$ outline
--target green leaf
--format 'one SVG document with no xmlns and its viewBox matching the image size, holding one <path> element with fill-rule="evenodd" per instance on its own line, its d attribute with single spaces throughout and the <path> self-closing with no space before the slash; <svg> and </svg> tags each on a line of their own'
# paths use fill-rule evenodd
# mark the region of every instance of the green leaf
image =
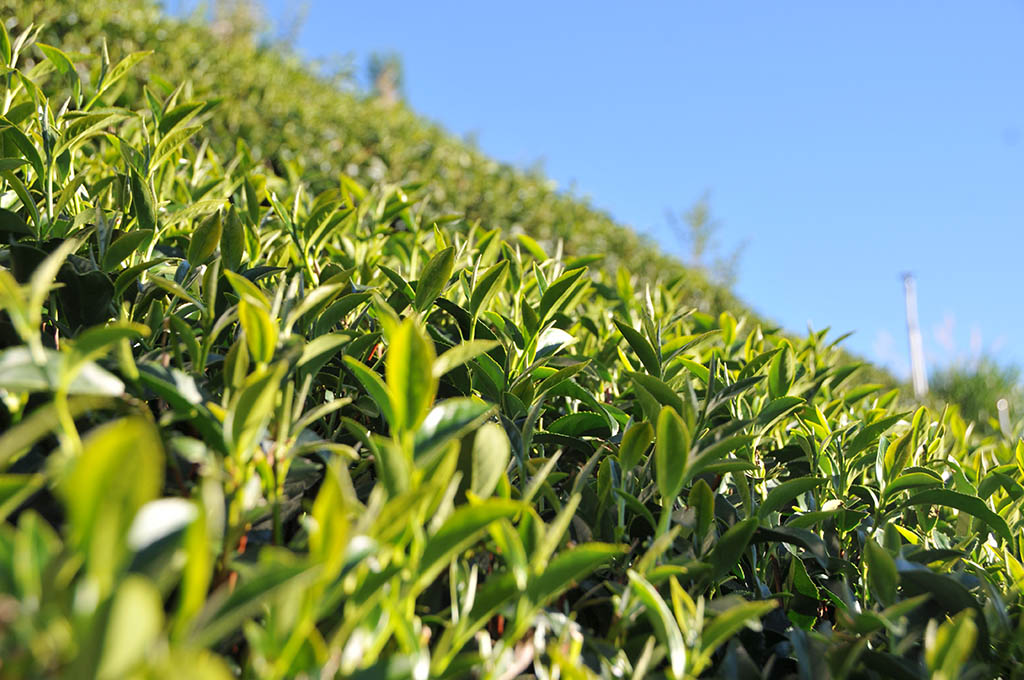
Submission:
<svg viewBox="0 0 1024 680">
<path fill-rule="evenodd" d="M 305 317 L 325 307 L 345 288 L 345 284 L 335 283 L 324 283 L 314 288 L 288 313 L 285 325 L 285 333 L 290 332 L 293 326 L 299 322 Z"/>
<path fill-rule="evenodd" d="M 7 209 L 0 208 L 0 234 L 14 234 L 18 236 L 30 236 L 35 235 L 33 231 L 19 215 Z"/>
<path fill-rule="evenodd" d="M 434 377 L 439 378 L 455 368 L 468 362 L 498 346 L 498 342 L 490 340 L 469 340 L 452 347 L 441 354 L 434 363 L 432 371 Z"/>
<path fill-rule="evenodd" d="M 89 361 L 105 354 L 111 350 L 113 346 L 122 340 L 143 337 L 149 334 L 149 328 L 140 324 L 128 322 L 115 322 L 108 325 L 89 328 L 78 335 L 71 343 L 72 352 L 69 354 L 77 361 Z"/>
<path fill-rule="evenodd" d="M 607 421 L 602 415 L 588 411 L 579 411 L 558 418 L 547 425 L 546 431 L 573 437 L 580 437 L 586 435 L 605 436 L 609 434 Z"/>
<path fill-rule="evenodd" d="M 142 51 L 129 54 L 108 71 L 90 102 L 88 108 L 98 101 L 102 94 L 124 77 L 137 64 L 150 55 L 153 51 Z"/>
<path fill-rule="evenodd" d="M 687 661 L 686 649 L 681 631 L 669 607 L 654 587 L 645 579 L 630 568 L 627 572 L 631 588 L 645 606 L 645 610 L 658 637 L 666 648 L 672 674 L 679 679 L 685 677 Z"/>
<path fill-rule="evenodd" d="M 537 360 L 555 355 L 567 347 L 575 343 L 577 339 L 568 333 L 556 327 L 550 327 L 541 332 L 537 338 L 536 349 L 536 358 Z"/>
<path fill-rule="evenodd" d="M 528 597 L 535 606 L 543 606 L 559 595 L 574 582 L 593 572 L 597 568 L 624 553 L 624 547 L 602 543 L 586 543 L 562 552 L 553 558 L 540 575 L 530 580 L 527 590 Z"/>
<path fill-rule="evenodd" d="M 634 384 L 644 389 L 663 406 L 671 406 L 674 410 L 681 415 L 685 413 L 684 403 L 677 393 L 663 381 L 656 377 L 633 372 L 627 373 Z"/>
<path fill-rule="evenodd" d="M 437 390 L 437 380 L 432 373 L 435 357 L 433 345 L 417 322 L 411 318 L 407 318 L 395 329 L 390 337 L 386 360 L 386 382 L 393 400 L 394 426 L 399 432 L 411 432 L 416 430 L 431 407 Z"/>
<path fill-rule="evenodd" d="M 187 527 L 183 542 L 185 560 L 179 590 L 179 602 L 174 624 L 174 638 L 181 638 L 188 629 L 206 602 L 214 567 L 214 555 L 211 549 L 211 537 L 208 532 L 206 510 L 200 502 L 194 501 L 196 511 L 194 520 Z M 222 494 L 213 493 L 214 499 L 223 502 Z"/>
<path fill-rule="evenodd" d="M 200 310 L 205 311 L 205 307 L 203 303 L 175 281 L 159 276 L 153 276 L 149 279 L 151 284 L 166 291 L 172 295 L 186 302 L 192 303 Z"/>
<path fill-rule="evenodd" d="M 794 557 L 790 562 L 790 576 L 793 586 L 794 591 L 804 596 L 816 600 L 821 600 L 821 593 L 820 589 L 811 578 L 807 571 L 802 559 L 798 557 Z"/>
<path fill-rule="evenodd" d="M 139 381 L 149 390 L 167 402 L 175 412 L 176 416 L 188 421 L 198 430 L 206 444 L 225 454 L 229 452 L 224 440 L 224 433 L 220 422 L 205 405 L 194 380 L 190 375 L 176 369 L 170 369 L 151 363 L 139 363 Z"/>
<path fill-rule="evenodd" d="M 463 446 L 459 456 L 458 469 L 463 474 L 462 491 L 470 491 L 479 498 L 487 498 L 494 492 L 509 463 L 511 455 L 511 446 L 503 428 L 498 423 L 486 423 L 476 431 L 471 447 Z"/>
<path fill-rule="evenodd" d="M 883 418 L 869 425 L 863 426 L 860 430 L 848 443 L 846 447 L 846 456 L 851 459 L 862 451 L 873 445 L 885 431 L 905 417 L 906 414 L 901 413 Z"/>
<path fill-rule="evenodd" d="M 538 572 L 543 566 L 547 564 L 562 542 L 582 498 L 581 493 L 574 493 L 562 507 L 544 531 L 540 541 L 536 543 L 529 557 L 531 567 Z"/>
<path fill-rule="evenodd" d="M 734 435 L 722 439 L 703 448 L 692 460 L 686 475 L 686 481 L 721 463 L 732 463 L 743 464 L 747 461 L 732 460 L 722 461 L 724 457 L 749 444 L 756 438 L 751 435 Z"/>
<path fill-rule="evenodd" d="M 6 521 L 10 514 L 29 498 L 43 487 L 47 481 L 45 474 L 0 474 L 0 522 Z M 7 456 L 6 452 L 0 455 L 0 465 Z"/>
<path fill-rule="evenodd" d="M 903 468 L 907 465 L 913 452 L 912 445 L 912 430 L 909 430 L 891 442 L 885 450 L 883 458 L 883 478 L 886 485 L 902 472 Z"/>
<path fill-rule="evenodd" d="M 246 461 L 262 437 L 263 431 L 273 411 L 277 399 L 280 383 L 288 367 L 287 362 L 281 361 L 271 367 L 265 367 L 250 375 L 233 399 L 224 423 L 224 437 L 235 456 Z"/>
<path fill-rule="evenodd" d="M 770 397 L 774 399 L 787 395 L 794 381 L 796 370 L 796 362 L 793 351 L 788 342 L 784 341 L 782 350 L 771 359 L 768 380 Z"/>
<path fill-rule="evenodd" d="M 398 497 L 409 490 L 413 472 L 414 462 L 408 450 L 393 439 L 375 435 L 371 440 L 373 444 L 372 449 L 378 477 L 389 497 L 393 498 Z"/>
<path fill-rule="evenodd" d="M 68 256 L 75 252 L 80 244 L 80 239 L 72 238 L 64 241 L 43 260 L 32 272 L 29 282 L 29 308 L 40 309 L 56 283 L 57 276 Z"/>
<path fill-rule="evenodd" d="M 327 362 L 340 351 L 343 346 L 351 342 L 352 338 L 349 334 L 335 333 L 329 333 L 318 336 L 304 345 L 296 367 L 305 374 L 315 375 L 323 366 Z"/>
<path fill-rule="evenodd" d="M 173 130 L 158 141 L 149 164 L 151 173 L 159 170 L 169 161 L 173 162 L 175 154 L 182 145 L 191 137 L 202 129 L 202 125 L 194 125 Z"/>
<path fill-rule="evenodd" d="M 286 563 L 275 560 L 259 564 L 252 573 L 243 575 L 238 585 L 232 590 L 225 586 L 211 596 L 198 618 L 189 639 L 196 647 L 210 647 L 240 628 L 246 619 L 256 615 L 274 599 L 278 593 L 297 581 L 304 580 L 314 575 L 314 568 L 304 563 Z"/>
<path fill-rule="evenodd" d="M 139 228 L 145 230 L 156 230 L 156 217 L 155 198 L 147 182 L 135 169 L 131 167 L 129 178 L 132 200 L 132 208 L 131 213 L 136 219 Z"/>
<path fill-rule="evenodd" d="M 628 325 L 617 320 L 612 321 L 626 340 L 650 375 L 660 379 L 662 377 L 661 364 L 658 353 L 648 340 L 640 333 Z"/>
<path fill-rule="evenodd" d="M 566 303 L 573 286 L 587 271 L 587 267 L 581 267 L 566 272 L 550 284 L 541 299 L 539 308 L 542 324 L 562 309 L 560 307 Z"/>
<path fill-rule="evenodd" d="M 193 232 L 189 241 L 187 260 L 191 266 L 195 267 L 205 262 L 214 254 L 222 238 L 222 222 L 220 213 L 216 212 L 203 221 Z"/>
<path fill-rule="evenodd" d="M 640 461 L 644 453 L 654 439 L 654 429 L 648 421 L 641 421 L 630 426 L 624 433 L 619 448 L 619 460 L 623 471 L 632 470 Z"/>
<path fill-rule="evenodd" d="M 346 356 L 342 359 L 362 385 L 367 392 L 377 405 L 386 420 L 391 426 L 395 428 L 395 416 L 392 409 L 392 399 L 390 391 L 378 374 L 353 357 Z"/>
<path fill-rule="evenodd" d="M 68 366 L 68 356 L 49 349 L 43 349 L 44 361 L 37 364 L 26 346 L 18 346 L 0 352 L 0 388 L 16 393 L 54 392 L 58 390 Z M 119 396 L 124 393 L 125 387 L 122 381 L 95 363 L 86 361 L 77 366 L 72 379 L 67 386 L 67 393 L 77 395 L 110 396 Z"/>
<path fill-rule="evenodd" d="M 930 620 L 925 635 L 925 659 L 933 680 L 955 680 L 961 676 L 961 671 L 973 652 L 978 638 L 978 629 L 973 619 L 974 614 L 973 610 L 964 610 L 951 619 L 943 621 L 940 626 L 935 619 Z"/>
<path fill-rule="evenodd" d="M 466 549 L 486 532 L 491 524 L 501 519 L 510 519 L 522 510 L 522 504 L 515 501 L 491 498 L 481 503 L 457 508 L 442 525 L 434 535 L 427 539 L 416 577 L 417 588 L 421 589 L 429 585 L 454 557 Z"/>
<path fill-rule="evenodd" d="M 45 177 L 45 170 L 42 157 L 32 141 L 21 129 L 5 117 L 0 117 L 0 130 L 18 149 L 29 162 L 38 177 Z M 12 151 L 8 147 L 8 152 Z"/>
<path fill-rule="evenodd" d="M 106 110 L 90 114 L 82 113 L 73 114 L 68 116 L 69 122 L 63 133 L 61 140 L 51 152 L 51 157 L 58 157 L 62 155 L 76 152 L 89 140 L 105 134 L 113 126 L 130 117 L 127 112 Z"/>
<path fill-rule="evenodd" d="M 12 56 L 12 48 L 9 35 L 5 23 L 0 21 L 0 59 L 2 62 L 0 65 L 5 67 L 12 66 L 11 62 Z"/>
<path fill-rule="evenodd" d="M 9 171 L 16 169 L 21 166 L 29 164 L 27 160 L 14 158 L 0 158 L 0 172 Z"/>
<path fill-rule="evenodd" d="M 402 303 L 403 305 L 413 301 L 415 298 L 415 294 L 410 283 L 403 278 L 398 272 L 383 264 L 378 263 L 377 267 L 392 283 L 396 289 L 396 294 L 405 298 L 407 302 Z"/>
<path fill-rule="evenodd" d="M 760 631 L 760 618 L 766 615 L 779 605 L 775 600 L 753 602 L 744 602 L 730 607 L 716 616 L 710 622 L 706 623 L 701 633 L 700 654 L 705 657 L 709 657 L 722 645 L 743 628 L 749 626 Z"/>
<path fill-rule="evenodd" d="M 474 318 L 484 309 L 493 297 L 503 287 L 508 275 L 509 265 L 508 260 L 503 260 L 487 269 L 479 278 L 470 296 L 469 311 Z"/>
<path fill-rule="evenodd" d="M 100 663 L 96 678 L 103 680 L 113 680 L 130 676 L 154 652 L 163 627 L 164 615 L 162 598 L 159 591 L 148 579 L 130 574 L 120 585 L 114 597 L 107 623 Z"/>
<path fill-rule="evenodd" d="M 481 426 L 484 420 L 489 417 L 494 410 L 494 406 L 475 398 L 455 398 L 442 401 L 432 408 L 416 433 L 414 446 L 417 460 L 456 438 L 460 437 L 470 430 Z"/>
<path fill-rule="evenodd" d="M 978 497 L 944 489 L 931 489 L 916 494 L 903 503 L 900 507 L 907 507 L 919 505 L 938 505 L 957 509 L 977 517 L 991 528 L 995 534 L 1012 544 L 1014 539 L 1005 520 L 990 509 L 984 501 Z"/>
<path fill-rule="evenodd" d="M 749 518 L 735 524 L 722 535 L 709 556 L 709 560 L 712 566 L 714 578 L 718 579 L 729 572 L 739 562 L 758 527 L 759 523 L 758 518 Z"/>
<path fill-rule="evenodd" d="M 920 472 L 916 471 L 906 473 L 901 475 L 885 486 L 884 497 L 890 497 L 898 492 L 911 488 L 915 488 L 923 486 L 934 486 L 943 484 L 942 478 L 930 471 L 926 472 Z"/>
<path fill-rule="evenodd" d="M 655 469 L 658 488 L 664 507 L 670 507 L 681 491 L 689 455 L 690 443 L 690 435 L 684 422 L 677 412 L 669 406 L 664 406 L 659 415 L 657 425 L 657 438 L 655 444 Z"/>
<path fill-rule="evenodd" d="M 884 606 L 888 606 L 896 602 L 897 588 L 899 581 L 899 574 L 894 560 L 887 550 L 880 546 L 873 539 L 869 538 L 865 542 L 865 549 L 864 556 L 867 564 L 868 576 L 868 582 L 871 590 Z"/>
<path fill-rule="evenodd" d="M 249 297 L 254 303 L 265 308 L 269 308 L 269 303 L 262 291 L 251 281 L 243 275 L 230 271 L 225 271 L 224 275 L 232 286 L 239 298 Z"/>
<path fill-rule="evenodd" d="M 348 495 L 345 490 L 346 483 L 351 484 L 339 459 L 335 459 L 327 468 L 327 473 L 312 508 L 312 515 L 314 522 L 309 531 L 310 557 L 322 563 L 324 571 L 322 578 L 327 581 L 336 578 L 342 569 L 351 529 L 348 504 Z"/>
<path fill-rule="evenodd" d="M 455 248 L 451 246 L 442 250 L 429 260 L 424 268 L 416 288 L 414 307 L 420 311 L 426 310 L 441 293 L 447 284 L 453 272 L 455 256 Z"/>
<path fill-rule="evenodd" d="M 951 575 L 938 573 L 925 569 L 911 569 L 901 570 L 902 589 L 905 595 L 913 596 L 926 593 L 930 595 L 934 603 L 942 607 L 951 614 L 970 607 L 978 614 L 976 621 L 982 648 L 986 649 L 990 643 L 983 609 L 977 599 L 959 580 Z"/>
<path fill-rule="evenodd" d="M 696 533 L 698 549 L 701 546 L 715 518 L 714 505 L 714 494 L 707 483 L 702 478 L 694 484 L 690 491 L 687 504 L 694 510 L 696 522 Z"/>
<path fill-rule="evenodd" d="M 248 297 L 243 297 L 238 304 L 239 321 L 244 331 L 250 354 L 257 362 L 265 364 L 270 362 L 273 357 L 278 339 L 278 326 L 273 322 L 267 309 L 256 301 Z"/>
<path fill-rule="evenodd" d="M 139 250 L 142 245 L 149 242 L 155 232 L 151 230 L 139 229 L 128 232 L 112 242 L 103 256 L 102 267 L 105 271 L 110 271 Z"/>
<path fill-rule="evenodd" d="M 766 428 L 777 422 L 777 421 L 797 408 L 806 402 L 801 398 L 794 396 L 784 396 L 772 400 L 766 404 L 758 414 L 757 418 L 757 422 L 759 426 Z"/>
<path fill-rule="evenodd" d="M 245 238 L 244 227 L 239 219 L 236 208 L 232 205 L 222 226 L 220 245 L 224 265 L 228 270 L 235 271 L 239 268 L 244 250 Z"/>
<path fill-rule="evenodd" d="M 63 75 L 74 75 L 77 79 L 77 72 L 71 59 L 60 49 L 52 46 L 37 42 L 36 45 L 51 63 L 56 67 L 57 71 Z"/>
<path fill-rule="evenodd" d="M 516 236 L 519 241 L 531 254 L 535 259 L 541 262 L 548 260 L 548 256 L 537 242 L 536 240 L 526 234 L 521 233 Z"/>
<path fill-rule="evenodd" d="M 788 480 L 771 489 L 759 509 L 759 517 L 764 518 L 773 512 L 802 494 L 812 490 L 825 483 L 826 479 L 815 477 L 807 477 Z"/>
<path fill-rule="evenodd" d="M 115 280 L 114 291 L 115 298 L 120 298 L 132 286 L 136 284 L 142 273 L 157 266 L 165 262 L 170 258 L 157 258 L 130 267 L 120 272 Z"/>
<path fill-rule="evenodd" d="M 118 571 L 123 567 L 128 530 L 137 511 L 147 502 L 157 497 L 162 487 L 164 464 L 162 447 L 158 433 L 151 423 L 139 417 L 130 417 L 110 422 L 92 430 L 83 442 L 82 452 L 71 464 L 59 487 L 67 509 L 71 540 L 84 555 L 88 574 L 93 580 L 101 597 L 112 591 Z"/>
</svg>

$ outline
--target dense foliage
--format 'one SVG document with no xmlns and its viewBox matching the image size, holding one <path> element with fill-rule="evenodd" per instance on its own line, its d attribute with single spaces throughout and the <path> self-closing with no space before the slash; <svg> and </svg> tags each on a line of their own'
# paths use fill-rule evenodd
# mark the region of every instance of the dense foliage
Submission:
<svg viewBox="0 0 1024 680">
<path fill-rule="evenodd" d="M 893 390 L 861 383 L 824 332 L 794 342 L 753 320 L 695 310 L 693 283 L 683 275 L 650 286 L 630 269 L 510 231 L 515 217 L 442 218 L 438 195 L 465 195 L 442 162 L 412 179 L 368 175 L 373 162 L 342 146 L 333 153 L 354 166 L 348 175 L 317 162 L 327 142 L 288 137 L 286 121 L 270 132 L 244 116 L 250 101 L 197 101 L 188 87 L 136 74 L 164 57 L 101 49 L 103 2 L 95 14 L 75 16 L 37 6 L 49 44 L 22 18 L 0 41 L 5 70 L 0 111 L 0 671 L 3 677 L 497 677 L 848 677 L 903 678 L 1011 675 L 1024 657 L 1021 623 L 1024 446 L 997 434 L 977 440 L 955 412 L 900 411 Z M 212 44 L 201 30 L 165 22 L 132 5 L 110 43 L 150 46 L 179 27 L 197 42 L 190 75 L 202 80 Z M 220 53 L 242 83 L 267 65 L 239 45 Z M 539 213 L 536 229 L 571 238 L 571 215 Z M 495 175 L 473 175 L 483 191 L 508 192 Z M 253 147 L 284 133 L 273 157 Z M 91 60 L 72 54 L 91 44 Z"/>
</svg>

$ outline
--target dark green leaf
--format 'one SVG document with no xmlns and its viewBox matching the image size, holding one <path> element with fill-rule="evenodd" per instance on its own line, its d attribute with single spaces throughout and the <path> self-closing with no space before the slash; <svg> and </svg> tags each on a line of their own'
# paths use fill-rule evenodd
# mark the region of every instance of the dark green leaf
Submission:
<svg viewBox="0 0 1024 680">
<path fill-rule="evenodd" d="M 643 335 L 628 325 L 617 320 L 612 320 L 616 327 L 627 341 L 647 371 L 650 375 L 660 379 L 662 377 L 661 366 L 657 351 Z"/>
<path fill-rule="evenodd" d="M 467 548 L 485 532 L 490 524 L 504 518 L 509 520 L 523 509 L 519 502 L 492 498 L 481 503 L 456 509 L 435 534 L 428 539 L 420 562 L 416 580 L 421 588 L 429 584 L 454 557 Z"/>
<path fill-rule="evenodd" d="M 1013 537 L 1005 520 L 990 509 L 984 501 L 978 497 L 944 489 L 931 489 L 916 494 L 903 503 L 901 507 L 906 507 L 920 505 L 936 505 L 954 508 L 972 515 L 980 519 L 992 529 L 994 533 L 1009 543 L 1013 544 Z"/>
<path fill-rule="evenodd" d="M 822 478 L 811 477 L 788 480 L 771 489 L 759 509 L 759 516 L 763 518 L 768 516 L 772 512 L 779 509 L 784 505 L 799 496 L 824 484 L 826 480 Z"/>
<path fill-rule="evenodd" d="M 892 605 L 896 600 L 899 575 L 895 562 L 890 554 L 872 539 L 868 538 L 865 542 L 864 553 L 868 571 L 868 581 L 872 591 L 883 605 Z"/>
<path fill-rule="evenodd" d="M 687 663 L 686 649 L 682 635 L 677 623 L 670 609 L 658 592 L 647 580 L 632 570 L 628 570 L 627 574 L 629 578 L 631 588 L 645 606 L 647 614 L 661 642 L 666 646 L 671 670 L 674 676 L 678 678 L 684 677 Z"/>
<path fill-rule="evenodd" d="M 222 225 L 221 214 L 217 212 L 208 217 L 193 232 L 189 241 L 187 259 L 190 265 L 195 267 L 203 263 L 214 254 L 222 238 Z"/>
<path fill-rule="evenodd" d="M 455 256 L 455 247 L 448 247 L 436 254 L 425 266 L 416 288 L 414 303 L 416 309 L 422 311 L 428 308 L 444 289 L 453 272 Z"/>
<path fill-rule="evenodd" d="M 721 536 L 708 558 L 713 568 L 714 579 L 720 578 L 729 572 L 739 562 L 758 527 L 758 519 L 750 518 L 735 524 Z"/>
</svg>

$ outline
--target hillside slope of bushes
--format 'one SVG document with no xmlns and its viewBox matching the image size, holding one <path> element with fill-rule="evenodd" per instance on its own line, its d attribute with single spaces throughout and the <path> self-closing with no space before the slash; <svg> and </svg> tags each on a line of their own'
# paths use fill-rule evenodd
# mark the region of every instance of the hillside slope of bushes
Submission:
<svg viewBox="0 0 1024 680">
<path fill-rule="evenodd" d="M 285 178 L 303 177 L 316 191 L 334 185 L 342 173 L 367 186 L 404 187 L 424 220 L 457 214 L 467 223 L 528 235 L 550 249 L 561 248 L 567 255 L 601 254 L 607 272 L 621 267 L 643 282 L 669 282 L 681 290 L 681 303 L 713 315 L 723 311 L 770 326 L 726 288 L 711 281 L 704 271 L 683 267 L 677 258 L 664 254 L 657 245 L 579 198 L 557 191 L 542 175 L 499 163 L 420 117 L 401 104 L 391 107 L 355 92 L 344 78 L 320 75 L 281 45 L 266 44 L 244 12 L 239 23 L 221 22 L 217 31 L 206 24 L 166 18 L 152 0 L 126 4 L 117 0 L 59 0 L 55 2 L 0 0 L 0 11 L 12 18 L 11 31 L 34 24 L 41 28 L 40 41 L 64 45 L 66 51 L 95 61 L 105 45 L 116 53 L 153 52 L 121 82 L 121 91 L 111 95 L 130 101 L 142 101 L 144 89 L 164 97 L 181 85 L 186 96 L 206 104 L 205 116 L 198 117 L 211 148 L 230 157 L 239 152 Z M 885 371 L 866 363 L 856 379 L 896 386 L 899 382 Z"/>
<path fill-rule="evenodd" d="M 645 286 L 622 265 L 556 247 L 543 235 L 565 227 L 537 219 L 535 238 L 510 233 L 506 224 L 447 217 L 448 164 L 409 166 L 424 174 L 389 181 L 310 162 L 321 152 L 299 134 L 268 155 L 269 133 L 238 99 L 218 103 L 170 79 L 175 72 L 203 83 L 205 32 L 168 22 L 133 4 L 113 23 L 113 3 L 87 15 L 28 3 L 0 40 L 0 341 L 0 677 L 199 678 L 722 677 L 945 678 L 1011 676 L 1024 660 L 1021 617 L 1024 444 L 1001 433 L 978 438 L 954 411 L 900 410 L 894 390 L 853 382 L 855 370 L 823 331 L 795 342 L 750 318 L 691 311 L 695 292 L 688 276 L 665 276 Z M 240 83 L 270 64 L 241 44 L 215 65 Z M 194 62 L 159 52 L 176 30 L 197 46 Z M 43 39 L 28 28 L 28 11 L 38 12 Z M 551 193 L 549 205 L 586 208 Z M 92 60 L 75 53 L 92 44 Z"/>
<path fill-rule="evenodd" d="M 99 55 L 104 39 L 111 51 L 122 54 L 143 50 L 155 51 L 123 84 L 126 99 L 137 100 L 143 85 L 162 97 L 185 81 L 188 98 L 218 103 L 207 119 L 206 137 L 217 152 L 234 154 L 237 141 L 243 141 L 254 159 L 268 162 L 281 176 L 301 176 L 318 188 L 334 185 L 342 171 L 365 185 L 384 183 L 406 185 L 423 183 L 418 207 L 429 215 L 457 214 L 472 222 L 526 232 L 540 242 L 564 241 L 566 253 L 606 252 L 611 267 L 622 264 L 651 278 L 675 278 L 685 273 L 692 300 L 706 309 L 739 308 L 729 292 L 709 284 L 698 272 L 685 272 L 674 259 L 663 256 L 654 244 L 617 224 L 582 200 L 556 192 L 544 178 L 495 162 L 415 115 L 403 105 L 387 106 L 341 89 L 333 79 L 319 76 L 279 47 L 268 46 L 243 27 L 216 33 L 209 26 L 166 19 L 152 2 L 125 3 L 114 1 L 8 2 L 0 3 L 22 28 L 32 22 L 43 26 L 40 41 L 63 44 L 67 52 Z"/>
</svg>

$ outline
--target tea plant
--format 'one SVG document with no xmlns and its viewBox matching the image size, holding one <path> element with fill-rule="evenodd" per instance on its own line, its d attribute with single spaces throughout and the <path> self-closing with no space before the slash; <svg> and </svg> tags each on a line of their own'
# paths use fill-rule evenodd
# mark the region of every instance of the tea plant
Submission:
<svg viewBox="0 0 1024 680">
<path fill-rule="evenodd" d="M 558 677 L 984 677 L 1012 674 L 1021 659 L 1023 444 L 996 436 L 978 439 L 954 411 L 901 410 L 895 390 L 861 382 L 824 331 L 795 341 L 754 320 L 693 310 L 692 286 L 684 277 L 651 282 L 593 256 L 501 232 L 503 226 L 444 216 L 429 206 L 443 177 L 399 182 L 267 165 L 241 136 L 231 148 L 213 148 L 205 127 L 230 125 L 233 103 L 196 100 L 187 85 L 132 80 L 149 56 L 102 50 L 91 60 L 39 40 L 40 28 L 0 34 L 4 68 L 0 132 L 0 670 L 4 677 Z"/>
</svg>

